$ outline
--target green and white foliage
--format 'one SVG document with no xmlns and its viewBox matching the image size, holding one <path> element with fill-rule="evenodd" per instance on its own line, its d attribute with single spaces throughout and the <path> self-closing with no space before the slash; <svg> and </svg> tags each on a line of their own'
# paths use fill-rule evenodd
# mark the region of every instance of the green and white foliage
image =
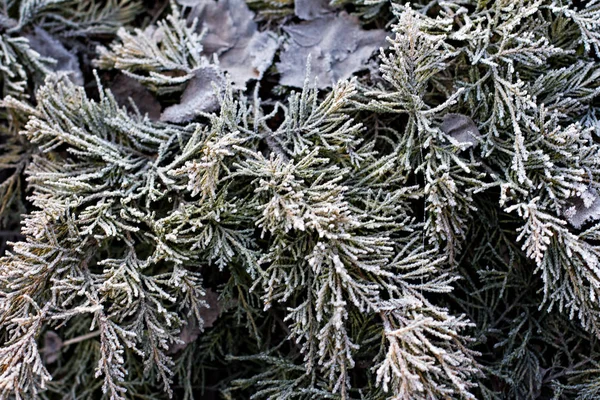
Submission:
<svg viewBox="0 0 600 400">
<path fill-rule="evenodd" d="M 22 196 L 22 174 L 29 160 L 31 148 L 18 134 L 19 127 L 25 122 L 22 116 L 2 110 L 0 114 L 0 219 L 0 228 L 4 230 L 15 228 L 19 221 L 19 215 L 25 211 Z M 0 84 L 2 88 L 1 99 L 9 95 L 22 100 L 30 99 L 31 82 L 37 79 L 43 79 L 44 75 L 49 72 L 49 60 L 41 58 L 39 54 L 30 48 L 28 40 L 22 37 L 13 37 L 0 32 Z"/>
<path fill-rule="evenodd" d="M 0 3 L 0 82 L 2 86 L 2 98 L 8 95 L 25 99 L 31 92 L 32 87 L 26 87 L 32 83 L 36 86 L 42 83 L 45 76 L 57 62 L 52 55 L 41 57 L 39 53 L 31 48 L 27 37 L 31 37 L 30 31 L 34 28 L 42 31 L 55 42 L 54 46 L 63 46 L 56 38 L 67 41 L 71 38 L 81 36 L 90 37 L 113 34 L 121 26 L 131 21 L 139 10 L 139 4 L 129 0 L 110 0 L 104 3 L 93 0 L 76 1 L 70 0 L 25 0 L 21 1 L 5 0 Z"/>
<path fill-rule="evenodd" d="M 82 36 L 92 39 L 113 34 L 119 26 L 131 21 L 140 8 L 138 3 L 129 0 L 100 2 L 94 0 L 90 1 L 55 0 L 45 1 L 16 1 L 9 0 L 0 2 L 0 97 L 2 101 L 8 96 L 25 101 L 34 102 L 33 96 L 34 90 L 43 83 L 45 76 L 53 70 L 60 70 L 71 73 L 74 79 L 82 81 L 81 73 L 73 47 L 75 37 Z M 35 150 L 17 133 L 26 120 L 26 115 L 9 111 L 2 110 L 0 117 L 0 227 L 4 230 L 3 235 L 15 236 L 18 231 L 19 215 L 25 211 L 23 172 Z M 63 44 L 70 42 L 68 51 Z"/>
<path fill-rule="evenodd" d="M 145 373 L 154 375 L 168 392 L 171 381 L 173 363 L 167 354 L 170 345 L 178 342 L 177 333 L 191 316 L 202 325 L 201 309 L 206 306 L 195 259 L 190 270 L 190 256 L 170 244 L 160 223 L 162 212 L 157 216 L 151 205 L 163 201 L 172 204 L 173 210 L 179 205 L 172 193 L 158 189 L 173 182 L 159 168 L 180 142 L 192 138 L 195 131 L 171 129 L 161 130 L 144 120 L 135 120 L 118 107 L 109 93 L 102 93 L 99 102 L 89 101 L 83 90 L 70 83 L 49 78 L 37 96 L 38 104 L 24 131 L 29 139 L 40 147 L 41 153 L 35 156 L 28 171 L 30 185 L 34 191 L 31 201 L 40 209 L 25 218 L 23 232 L 29 239 L 16 245 L 4 261 L 7 267 L 2 276 L 2 326 L 8 345 L 1 350 L 10 353 L 11 357 L 3 357 L 2 395 L 7 396 L 12 390 L 21 396 L 35 396 L 50 376 L 41 361 L 30 362 L 32 348 L 21 350 L 46 328 L 71 325 L 70 336 L 77 336 L 96 329 L 100 337 L 95 376 L 104 378 L 103 390 L 111 399 L 125 398 L 126 352 L 135 352 Z M 53 150 L 60 146 L 67 148 L 63 156 Z"/>
<path fill-rule="evenodd" d="M 464 347 L 464 339 L 457 334 L 469 325 L 465 320 L 448 315 L 446 311 L 429 303 L 423 293 L 450 291 L 452 278 L 440 268 L 441 259 L 432 251 L 425 248 L 417 231 L 423 226 L 414 220 L 409 202 L 421 195 L 418 188 L 397 181 L 391 163 L 378 161 L 372 146 L 361 138 L 362 127 L 342 112 L 349 105 L 354 89 L 351 83 L 341 83 L 319 104 L 314 90 L 304 89 L 303 93 L 292 95 L 285 110 L 285 118 L 279 128 L 267 134 L 272 151 L 268 159 L 258 153 L 240 165 L 236 174 L 253 178 L 260 216 L 256 223 L 263 235 L 270 237 L 271 245 L 260 261 L 263 295 L 266 310 L 276 303 L 289 304 L 286 320 L 290 325 L 290 338 L 299 344 L 308 374 L 316 367 L 329 381 L 333 391 L 346 398 L 351 387 L 349 372 L 355 365 L 354 354 L 360 346 L 348 332 L 352 313 L 380 317 L 383 357 L 377 367 L 377 382 L 390 394 L 402 396 L 409 390 L 415 398 L 426 398 L 443 393 L 470 397 L 468 377 L 477 371 L 471 355 Z"/>
<path fill-rule="evenodd" d="M 485 175 L 480 164 L 464 153 L 473 144 L 463 143 L 441 129 L 435 118 L 450 109 L 457 101 L 463 90 L 459 89 L 449 95 L 448 99 L 437 105 L 428 104 L 427 91 L 429 85 L 438 85 L 437 77 L 447 69 L 449 59 L 457 55 L 445 42 L 452 25 L 452 19 L 434 20 L 408 9 L 399 13 L 399 22 L 394 26 L 395 38 L 390 41 L 390 53 L 381 55 L 381 66 L 382 78 L 388 86 L 383 89 L 366 92 L 366 96 L 372 98 L 365 108 L 381 113 L 399 114 L 405 117 L 401 129 L 392 128 L 390 139 L 394 142 L 394 151 L 396 166 L 408 180 L 411 174 L 419 175 L 424 194 L 426 218 L 424 228 L 429 242 L 437 246 L 443 246 L 449 262 L 454 262 L 468 226 L 469 214 L 474 211 L 472 194 L 486 186 L 481 180 Z"/>
<path fill-rule="evenodd" d="M 28 25 L 35 25 L 47 30 L 59 36 L 68 37 L 88 37 L 112 35 L 122 26 L 132 21 L 141 10 L 140 4 L 133 0 L 109 0 L 105 1 L 91 0 L 76 1 L 72 0 L 4 0 L 5 10 L 10 10 L 18 8 L 18 17 L 12 30 L 18 30 Z"/>
<path fill-rule="evenodd" d="M 0 34 L 0 54 L 1 60 L 0 69 L 0 73 L 2 88 L 2 97 L 9 95 L 22 98 L 28 98 L 28 92 L 27 84 L 31 78 L 31 74 L 36 74 L 43 77 L 48 71 L 48 60 L 41 59 L 39 54 L 30 48 L 27 39 L 20 37 L 14 37 Z"/>
<path fill-rule="evenodd" d="M 298 344 L 308 374 L 318 370 L 330 393 L 349 399 L 358 343 L 350 328 L 352 314 L 370 315 L 379 324 L 383 356 L 377 369 L 377 382 L 389 394 L 400 394 L 408 388 L 423 398 L 442 393 L 469 396 L 469 377 L 477 371 L 471 352 L 465 348 L 465 339 L 458 334 L 469 325 L 462 317 L 455 318 L 425 298 L 425 292 L 447 293 L 454 278 L 441 270 L 439 255 L 423 246 L 409 202 L 420 195 L 419 190 L 396 179 L 389 162 L 381 164 L 371 146 L 363 142 L 363 127 L 344 113 L 355 91 L 353 83 L 341 82 L 321 101 L 314 90 L 305 89 L 265 116 L 257 101 L 252 107 L 234 100 L 227 90 L 220 113 L 207 115 L 206 123 L 178 127 L 131 116 L 117 106 L 109 91 L 102 91 L 98 102 L 88 99 L 82 89 L 67 81 L 50 78 L 37 94 L 38 105 L 35 110 L 13 100 L 12 106 L 32 114 L 23 132 L 40 150 L 27 170 L 36 210 L 25 218 L 23 231 L 28 241 L 17 243 L 3 262 L 7 267 L 1 280 L 3 323 L 6 345 L 3 349 L 3 394 L 34 395 L 46 386 L 50 375 L 38 353 L 37 363 L 28 364 L 32 343 L 49 329 L 60 330 L 63 340 L 73 341 L 91 331 L 98 331 L 96 377 L 103 377 L 102 389 L 110 399 L 127 398 L 127 366 L 136 363 L 170 395 L 174 363 L 168 350 L 183 340 L 181 334 L 188 323 L 201 323 L 205 301 L 199 273 L 208 269 L 255 277 L 251 290 L 261 295 L 264 311 L 276 306 L 289 330 L 288 339 Z M 268 123 L 279 109 L 285 117 L 276 130 Z M 265 156 L 257 146 L 266 142 L 271 151 Z"/>
<path fill-rule="evenodd" d="M 459 4 L 445 3 L 440 6 L 439 17 L 435 20 L 412 10 L 410 6 L 397 6 L 400 31 L 392 42 L 393 53 L 382 57 L 383 79 L 391 85 L 390 89 L 365 93 L 374 98 L 366 106 L 381 113 L 408 114 L 407 128 L 400 135 L 402 163 L 415 173 L 422 172 L 427 196 L 425 203 L 429 241 L 439 236 L 439 243 L 447 243 L 445 253 L 452 258 L 469 224 L 467 217 L 475 211 L 472 194 L 493 186 L 500 186 L 499 206 L 518 215 L 524 220 L 517 237 L 527 255 L 534 260 L 545 284 L 543 302 L 550 310 L 555 305 L 572 317 L 576 316 L 587 329 L 598 335 L 597 275 L 597 248 L 595 244 L 595 227 L 582 231 L 582 224 L 597 218 L 594 209 L 599 177 L 597 173 L 598 147 L 593 136 L 594 128 L 584 119 L 598 94 L 597 64 L 592 58 L 580 57 L 581 61 L 564 68 L 576 52 L 568 45 L 561 48 L 552 35 L 567 23 L 565 15 L 552 4 L 522 1 L 478 4 L 474 12 Z M 439 134 L 432 120 L 440 113 L 466 109 L 483 131 L 477 151 L 467 155 L 465 146 Z M 462 150 L 461 155 L 434 153 L 427 157 L 426 149 L 435 151 L 440 138 Z M 426 99 L 437 91 L 447 99 L 434 108 L 427 105 Z M 590 10 L 567 12 L 571 19 L 583 18 Z M 582 41 L 592 47 L 594 33 L 590 32 Z M 448 82 L 448 71 L 455 71 L 454 82 Z M 539 73 L 541 66 L 550 70 Z M 426 93 L 433 85 L 434 93 Z"/>
<path fill-rule="evenodd" d="M 600 324 L 600 102 L 600 3 L 565 0 L 414 1 L 403 4 L 378 1 L 249 1 L 257 16 L 238 1 L 164 3 L 164 16 L 154 12 L 136 28 L 116 30 L 134 17 L 140 5 L 129 1 L 40 1 L 5 2 L 0 39 L 0 76 L 3 92 L 0 225 L 14 230 L 16 213 L 26 212 L 17 241 L 0 260 L 0 399 L 164 398 L 287 399 L 590 399 L 600 397 L 598 368 Z M 391 28 L 386 48 L 368 62 L 370 43 L 344 77 L 364 67 L 360 75 L 317 90 L 309 78 L 297 92 L 284 85 L 284 71 L 271 61 L 281 42 L 276 36 L 301 25 L 293 39 L 315 51 L 324 74 L 333 73 L 322 65 L 342 65 L 366 31 Z M 23 34 L 43 32 L 65 52 L 73 40 L 99 46 L 95 66 L 108 70 L 92 80 L 82 72 L 83 85 L 50 71 L 62 68 L 31 49 Z M 152 89 L 144 94 L 162 114 L 158 122 L 121 106 L 101 82 L 118 71 Z M 313 28 L 351 19 L 353 28 L 344 40 L 327 39 L 323 50 Z M 118 31 L 116 42 L 98 42 Z M 29 196 L 25 203 L 21 191 L 26 186 Z"/>
<path fill-rule="evenodd" d="M 452 295 L 459 306 L 476 325 L 474 336 L 474 348 L 482 353 L 479 358 L 484 375 L 479 387 L 478 398 L 499 400 L 504 399 L 539 398 L 592 398 L 599 393 L 593 387 L 598 375 L 594 372 L 599 349 L 597 340 L 582 329 L 577 321 L 565 322 L 561 313 L 549 313 L 538 307 L 544 296 L 540 290 L 543 284 L 537 276 L 530 273 L 536 266 L 514 241 L 509 231 L 501 229 L 501 220 L 518 222 L 518 215 L 498 213 L 488 203 L 488 207 L 482 207 L 477 217 L 477 223 L 468 234 L 468 239 L 473 240 L 467 250 L 459 268 L 460 273 L 464 278 Z"/>
<path fill-rule="evenodd" d="M 116 68 L 133 77 L 158 93 L 180 90 L 183 84 L 193 78 L 195 70 L 208 64 L 208 60 L 202 54 L 203 47 L 201 43 L 202 34 L 196 32 L 196 20 L 190 25 L 181 15 L 177 7 L 173 5 L 173 12 L 163 20 L 157 22 L 156 26 L 152 25 L 144 30 L 136 29 L 131 33 L 122 28 L 117 32 L 120 41 L 111 45 L 110 49 L 99 47 L 98 51 L 100 56 L 96 63 L 101 68 L 109 69 Z"/>
<path fill-rule="evenodd" d="M 440 3 L 435 13 L 430 6 L 410 5 L 396 6 L 399 33 L 391 42 L 391 52 L 382 54 L 382 83 L 374 90 L 366 89 L 359 105 L 363 109 L 376 111 L 385 128 L 373 133 L 385 137 L 400 154 L 398 162 L 427 194 L 441 184 L 422 166 L 429 148 L 449 149 L 451 143 L 459 151 L 447 159 L 437 153 L 431 158 L 445 168 L 465 166 L 449 177 L 463 186 L 451 193 L 458 201 L 446 196 L 435 209 L 429 197 L 425 197 L 426 238 L 434 244 L 446 244 L 440 249 L 445 256 L 461 255 L 453 260 L 465 272 L 466 255 L 460 247 L 469 230 L 476 229 L 472 218 L 486 208 L 497 206 L 495 213 L 510 213 L 506 221 L 495 219 L 489 230 L 496 226 L 516 233 L 507 239 L 523 251 L 519 259 L 541 278 L 542 297 L 535 297 L 535 306 L 549 313 L 556 309 L 562 311 L 565 319 L 576 319 L 593 338 L 599 335 L 598 275 L 597 218 L 598 146 L 595 134 L 597 130 L 598 64 L 593 48 L 599 30 L 595 19 L 597 4 L 590 2 L 580 8 L 568 2 L 535 1 Z M 567 375 L 559 374 L 541 378 L 531 365 L 522 365 L 517 373 L 509 368 L 500 372 L 507 383 L 505 394 L 517 398 L 542 396 L 540 392 L 521 392 L 526 385 L 521 378 L 526 375 L 549 380 L 549 386 L 568 380 Z M 473 138 L 475 143 L 456 143 L 441 129 L 447 116 L 457 112 L 470 116 L 482 134 Z M 568 369 L 577 377 L 585 362 L 578 363 L 568 357 Z M 488 237 L 479 231 L 482 236 L 469 238 L 484 249 Z M 531 358 L 543 363 L 548 357 L 532 348 Z M 578 385 L 559 385 L 565 393 L 577 393 Z M 489 385 L 483 380 L 480 391 L 488 396 Z M 503 255 L 505 250 L 487 245 L 488 249 Z M 464 293 L 478 293 L 478 286 L 470 286 Z"/>
<path fill-rule="evenodd" d="M 563 47 L 552 36 L 558 34 L 555 30 L 569 23 L 554 5 L 538 1 L 506 4 L 498 3 L 481 11 L 482 16 L 464 14 L 464 27 L 448 38 L 463 41 L 469 46 L 460 48 L 461 57 L 465 57 L 471 66 L 460 86 L 464 90 L 459 102 L 471 105 L 476 112 L 474 118 L 481 121 L 485 133 L 481 156 L 495 173 L 489 175 L 501 188 L 500 206 L 524 219 L 517 238 L 527 255 L 535 261 L 544 282 L 544 303 L 551 309 L 553 305 L 566 310 L 570 317 L 577 316 L 583 325 L 596 335 L 600 332 L 597 328 L 598 321 L 596 256 L 597 250 L 593 238 L 595 228 L 582 232 L 575 216 L 593 206 L 599 178 L 597 170 L 598 147 L 593 136 L 593 127 L 585 127 L 583 118 L 598 92 L 596 63 L 590 58 L 580 57 L 581 61 L 564 68 L 573 58 L 574 51 L 569 44 Z M 588 9 L 566 13 L 575 20 L 592 11 Z M 590 30 L 590 36 L 581 36 L 588 50 L 594 34 Z M 448 7 L 446 13 L 457 15 L 461 8 Z M 582 210 L 575 208 L 579 201 L 583 203 Z M 561 76 L 561 85 L 556 85 L 557 76 Z M 540 74 L 540 65 L 548 69 Z M 493 35 L 498 35 L 501 39 L 495 41 Z M 483 14 L 495 17 L 484 19 Z M 578 232 L 568 227 L 569 222 Z M 518 7 L 519 13 L 510 12 Z"/>
</svg>

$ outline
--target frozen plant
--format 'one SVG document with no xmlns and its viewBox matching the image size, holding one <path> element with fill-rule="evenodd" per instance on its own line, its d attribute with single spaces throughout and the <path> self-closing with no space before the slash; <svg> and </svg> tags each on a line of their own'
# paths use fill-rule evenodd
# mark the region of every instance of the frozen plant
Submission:
<svg viewBox="0 0 600 400">
<path fill-rule="evenodd" d="M 21 213 L 23 223 L 0 260 L 0 399 L 167 398 L 280 399 L 592 399 L 600 396 L 598 367 L 600 327 L 600 122 L 600 3 L 565 0 L 415 1 L 402 4 L 379 1 L 301 1 L 181 0 L 152 8 L 127 1 L 73 2 L 63 0 L 6 2 L 0 34 L 3 128 L 0 222 L 14 229 Z M 130 101 L 124 88 L 110 89 L 112 80 L 129 83 Z"/>
</svg>

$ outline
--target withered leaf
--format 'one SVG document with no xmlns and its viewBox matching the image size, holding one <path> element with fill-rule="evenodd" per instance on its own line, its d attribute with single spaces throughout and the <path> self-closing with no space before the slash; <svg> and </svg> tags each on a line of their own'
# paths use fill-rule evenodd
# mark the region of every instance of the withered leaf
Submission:
<svg viewBox="0 0 600 400">
<path fill-rule="evenodd" d="M 174 354 L 186 348 L 189 344 L 194 342 L 199 336 L 203 329 L 212 327 L 221 312 L 222 306 L 218 298 L 218 294 L 210 289 L 206 289 L 204 299 L 208 305 L 208 308 L 203 308 L 200 313 L 203 321 L 201 328 L 195 316 L 192 314 L 187 318 L 186 323 L 182 328 L 179 334 L 179 339 L 183 342 L 179 343 L 173 343 L 168 350 L 168 354 Z"/>
<path fill-rule="evenodd" d="M 181 97 L 180 103 L 166 108 L 161 115 L 160 120 L 169 122 L 180 123 L 189 121 L 204 112 L 210 112 L 218 109 L 219 103 L 217 93 L 224 91 L 226 83 L 224 75 L 218 67 L 214 65 L 207 65 L 196 70 L 195 75 L 188 84 Z"/>
<path fill-rule="evenodd" d="M 243 89 L 248 81 L 252 79 L 260 80 L 266 70 L 271 66 L 274 55 L 279 46 L 277 38 L 272 32 L 257 32 L 248 40 L 241 41 L 240 43 L 220 56 L 219 63 L 220 67 L 229 74 L 233 87 Z"/>
<path fill-rule="evenodd" d="M 304 20 L 311 20 L 322 17 L 332 12 L 333 7 L 330 6 L 328 0 L 295 0 L 294 5 L 294 11 L 296 15 L 300 18 Z"/>
<path fill-rule="evenodd" d="M 455 139 L 457 142 L 462 143 L 469 144 L 466 148 L 477 144 L 481 136 L 481 135 L 476 125 L 471 118 L 463 114 L 449 113 L 444 116 L 442 124 L 440 128 L 443 132 Z"/>
<path fill-rule="evenodd" d="M 128 76 L 120 73 L 111 83 L 109 87 L 117 102 L 122 106 L 129 108 L 131 107 L 129 100 L 130 97 L 142 115 L 147 114 L 150 120 L 158 120 L 161 113 L 161 108 L 160 104 L 153 94 L 137 80 Z"/>
<path fill-rule="evenodd" d="M 205 328 L 212 327 L 214 323 L 217 319 L 222 309 L 222 305 L 219 299 L 219 295 L 211 289 L 206 289 L 205 292 L 206 293 L 204 299 L 208 304 L 209 308 L 202 309 L 201 316 L 203 320 L 203 325 Z"/>
<path fill-rule="evenodd" d="M 268 69 L 279 46 L 278 38 L 274 33 L 269 31 L 259 32 L 254 18 L 254 14 L 248 7 L 244 0 L 200 0 L 194 3 L 190 18 L 198 18 L 199 29 L 204 30 L 205 34 L 202 42 L 206 56 L 217 55 L 221 69 L 230 74 L 230 79 L 234 88 L 244 89 L 248 81 L 252 79 L 261 79 L 264 73 Z M 186 5 L 191 5 L 189 1 L 185 1 Z"/>
<path fill-rule="evenodd" d="M 44 336 L 44 359 L 47 364 L 51 364 L 57 361 L 60 355 L 61 350 L 63 346 L 63 341 L 57 333 L 53 331 L 47 331 Z"/>
<path fill-rule="evenodd" d="M 386 32 L 382 30 L 363 30 L 357 18 L 344 12 L 336 16 L 330 15 L 326 17 L 284 27 L 284 31 L 289 34 L 289 39 L 281 56 L 281 60 L 277 65 L 281 77 L 280 84 L 296 87 L 303 87 L 306 74 L 306 66 L 309 55 L 311 59 L 311 83 L 316 76 L 318 88 L 326 88 L 331 86 L 340 80 L 349 78 L 354 73 L 366 67 L 366 62 L 376 50 L 385 45 Z"/>
<path fill-rule="evenodd" d="M 25 35 L 29 42 L 31 47 L 42 56 L 54 59 L 56 62 L 51 68 L 57 72 L 64 72 L 68 74 L 70 79 L 75 83 L 79 85 L 83 85 L 83 78 L 77 57 L 66 49 L 63 44 L 44 29 L 36 26 L 33 33 Z"/>
<path fill-rule="evenodd" d="M 256 24 L 253 20 L 254 15 L 246 5 L 243 0 L 197 0 L 193 6 L 188 18 L 191 20 L 197 18 L 199 29 L 206 31 L 202 41 L 205 54 L 210 55 L 215 54 L 219 54 L 231 48 L 244 36 L 251 36 L 256 30 Z"/>
</svg>

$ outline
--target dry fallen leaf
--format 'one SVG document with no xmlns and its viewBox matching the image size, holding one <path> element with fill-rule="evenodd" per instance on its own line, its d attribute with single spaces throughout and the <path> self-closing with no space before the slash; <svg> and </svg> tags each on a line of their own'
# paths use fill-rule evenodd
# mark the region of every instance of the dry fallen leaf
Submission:
<svg viewBox="0 0 600 400">
<path fill-rule="evenodd" d="M 57 361 L 60 355 L 61 350 L 63 346 L 63 341 L 57 333 L 53 331 L 47 331 L 44 336 L 44 359 L 46 364 L 51 364 Z"/>
<path fill-rule="evenodd" d="M 443 132 L 450 136 L 460 143 L 466 143 L 470 144 L 468 147 L 472 146 L 477 143 L 481 137 L 481 135 L 477 127 L 471 118 L 463 114 L 449 113 L 444 116 L 442 124 L 440 128 Z"/>
<path fill-rule="evenodd" d="M 202 43 L 206 56 L 217 55 L 221 69 L 229 74 L 232 84 L 234 88 L 244 89 L 248 81 L 252 79 L 261 79 L 264 73 L 268 69 L 279 46 L 277 35 L 270 31 L 259 32 L 254 18 L 254 14 L 248 7 L 244 0 L 199 0 L 195 2 L 184 0 L 180 0 L 180 4 L 194 7 L 189 15 L 190 19 L 198 18 L 198 29 L 206 31 Z"/>
<path fill-rule="evenodd" d="M 210 289 L 206 289 L 204 299 L 207 303 L 209 307 L 207 308 L 203 308 L 200 313 L 203 321 L 201 329 L 196 318 L 193 314 L 189 316 L 185 324 L 180 331 L 179 338 L 183 343 L 175 343 L 171 345 L 167 353 L 170 354 L 174 354 L 186 348 L 188 345 L 196 340 L 204 328 L 211 328 L 217 319 L 222 309 L 218 294 Z"/>
<path fill-rule="evenodd" d="M 132 100 L 142 115 L 147 114 L 150 120 L 157 120 L 160 118 L 161 108 L 160 104 L 153 94 L 137 80 L 123 74 L 120 74 L 112 81 L 109 87 L 112 93 L 119 105 L 131 108 L 129 97 Z"/>
<path fill-rule="evenodd" d="M 214 323 L 217 319 L 222 309 L 222 305 L 219 299 L 219 295 L 211 289 L 205 289 L 206 296 L 205 294 L 204 300 L 208 303 L 209 307 L 202 309 L 201 316 L 203 320 L 203 324 L 204 328 L 212 327 Z"/>
<path fill-rule="evenodd" d="M 386 45 L 385 39 L 387 34 L 382 30 L 362 30 L 358 19 L 345 13 L 341 13 L 337 16 L 331 15 L 326 17 L 284 27 L 284 31 L 290 35 L 277 67 L 281 75 L 280 84 L 288 86 L 303 87 L 306 74 L 306 67 L 309 56 L 311 61 L 311 72 L 309 79 L 317 78 L 317 88 L 324 88 L 332 86 L 339 80 L 351 78 L 352 74 L 366 67 L 367 61 L 375 51 Z"/>
<path fill-rule="evenodd" d="M 273 58 L 279 46 L 277 36 L 270 32 L 257 32 L 248 40 L 241 40 L 235 47 L 224 53 L 219 58 L 219 64 L 222 69 L 228 73 L 233 87 L 236 88 L 244 89 L 247 82 L 252 79 L 260 80 L 267 69 L 271 66 Z"/>
<path fill-rule="evenodd" d="M 253 20 L 253 14 L 242 0 L 199 0 L 195 2 L 187 20 L 198 19 L 198 28 L 205 31 L 202 43 L 205 55 L 220 54 L 234 46 L 241 37 L 246 36 L 250 36 L 256 29 L 256 25 Z"/>
<path fill-rule="evenodd" d="M 295 0 L 294 5 L 294 11 L 296 15 L 300 18 L 304 20 L 311 20 L 322 17 L 332 12 L 332 8 L 329 4 L 329 0 Z"/>
<path fill-rule="evenodd" d="M 43 29 L 35 26 L 33 33 L 24 36 L 29 40 L 31 48 L 44 57 L 49 57 L 55 59 L 57 63 L 52 66 L 53 71 L 67 73 L 72 81 L 76 84 L 83 85 L 83 78 L 77 57 L 66 49 L 60 41 L 55 38 L 49 33 Z"/>
<path fill-rule="evenodd" d="M 194 78 L 191 79 L 181 97 L 180 103 L 166 108 L 161 115 L 160 120 L 169 122 L 180 123 L 189 121 L 204 112 L 210 112 L 218 109 L 219 105 L 217 94 L 225 89 L 226 81 L 224 75 L 218 67 L 213 65 L 207 65 L 196 70 Z"/>
</svg>

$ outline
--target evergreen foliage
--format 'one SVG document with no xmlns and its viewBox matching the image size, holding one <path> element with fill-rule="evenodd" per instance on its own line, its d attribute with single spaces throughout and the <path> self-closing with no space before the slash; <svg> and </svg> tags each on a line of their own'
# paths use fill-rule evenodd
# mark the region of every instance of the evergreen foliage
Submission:
<svg viewBox="0 0 600 400">
<path fill-rule="evenodd" d="M 600 1 L 560 0 L 363 1 L 247 1 L 180 0 L 151 10 L 131 0 L 4 0 L 0 12 L 0 82 L 3 88 L 0 133 L 0 229 L 11 242 L 0 257 L 0 399 L 370 399 L 592 399 L 600 397 L 600 139 Z M 347 38 L 313 43 L 311 29 L 325 21 L 336 21 L 359 40 L 388 31 L 387 47 L 371 55 L 373 44 L 349 47 Z M 132 95 L 157 103 L 164 111 L 159 121 L 142 112 L 146 104 L 124 101 L 110 90 L 111 79 L 123 75 L 131 80 Z M 358 74 L 327 87 L 314 78 L 342 67 Z M 248 76 L 248 60 L 277 51 L 279 59 Z M 284 54 L 292 45 L 310 49 L 307 63 L 286 63 Z M 342 64 L 356 50 L 356 66 Z"/>
</svg>

